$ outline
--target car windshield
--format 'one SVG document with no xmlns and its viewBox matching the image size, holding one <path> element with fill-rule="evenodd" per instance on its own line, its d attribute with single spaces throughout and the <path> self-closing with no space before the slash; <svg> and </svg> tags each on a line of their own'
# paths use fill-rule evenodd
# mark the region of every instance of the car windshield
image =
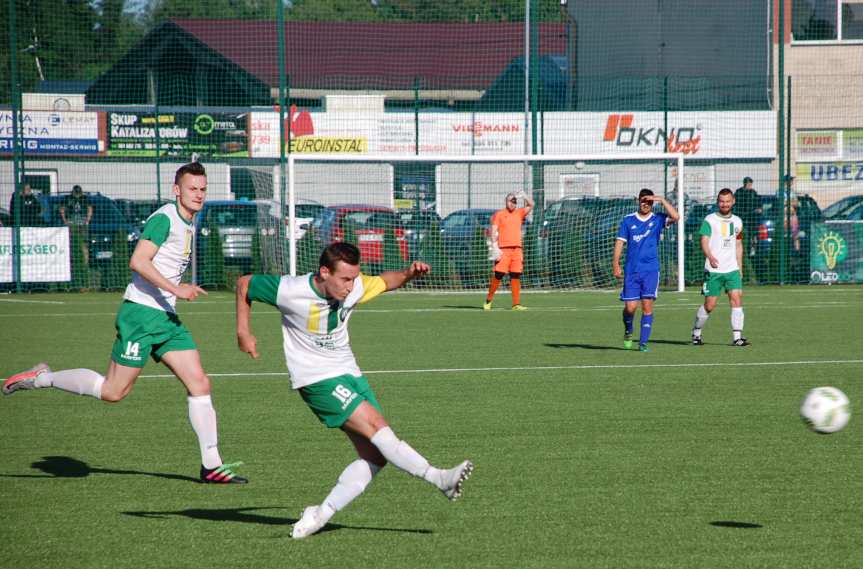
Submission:
<svg viewBox="0 0 863 569">
<path fill-rule="evenodd" d="M 206 223 L 221 226 L 255 226 L 257 223 L 257 208 L 249 205 L 219 205 L 208 208 L 206 216 Z"/>
<path fill-rule="evenodd" d="M 359 229 L 366 228 L 374 228 L 391 227 L 395 225 L 395 215 L 389 212 L 373 211 L 354 211 L 344 213 L 344 220 L 349 221 L 356 225 Z"/>
<path fill-rule="evenodd" d="M 825 208 L 822 212 L 824 217 L 827 218 L 848 214 L 854 207 L 863 202 L 863 196 L 849 196 L 838 201 Z"/>
<path fill-rule="evenodd" d="M 310 218 L 315 217 L 320 210 L 324 207 L 316 204 L 296 204 L 295 209 L 295 216 L 299 218 Z"/>
</svg>

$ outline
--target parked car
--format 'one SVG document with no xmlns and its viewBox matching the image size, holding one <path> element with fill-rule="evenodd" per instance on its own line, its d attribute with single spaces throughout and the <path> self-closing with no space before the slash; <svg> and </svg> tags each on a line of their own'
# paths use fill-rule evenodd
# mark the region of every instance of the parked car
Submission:
<svg viewBox="0 0 863 569">
<path fill-rule="evenodd" d="M 861 199 L 851 205 L 844 208 L 830 217 L 827 221 L 831 222 L 834 221 L 859 221 L 863 220 L 863 199 Z"/>
<path fill-rule="evenodd" d="M 753 241 L 753 248 L 751 252 L 755 272 L 759 282 L 776 282 L 778 278 L 778 254 L 773 249 L 776 238 L 776 228 L 779 223 L 784 223 L 785 212 L 780 210 L 777 195 L 760 195 L 761 206 L 755 210 L 758 220 Z M 797 206 L 796 210 L 798 227 L 797 233 L 790 242 L 788 253 L 788 261 L 787 280 L 791 282 L 809 282 L 810 235 L 812 223 L 822 220 L 822 212 L 813 198 L 808 195 L 796 196 Z"/>
<path fill-rule="evenodd" d="M 4 226 L 8 227 L 12 227 L 12 216 L 5 208 L 0 208 L 0 227 Z"/>
<path fill-rule="evenodd" d="M 312 221 L 324 208 L 322 204 L 309 200 L 300 200 L 295 205 L 295 215 L 294 236 L 297 241 L 302 238 L 311 225 Z M 286 228 L 289 223 L 289 214 L 287 206 L 283 207 L 281 203 L 270 199 L 256 199 L 255 203 L 267 205 L 268 213 L 271 217 L 277 218 L 281 217 L 284 208 L 284 224 Z M 285 230 L 283 238 L 288 239 L 290 234 Z"/>
<path fill-rule="evenodd" d="M 379 270 L 387 263 L 395 260 L 385 258 L 387 233 L 390 231 L 402 263 L 410 258 L 403 226 L 395 211 L 386 207 L 361 204 L 343 204 L 326 207 L 314 218 L 310 228 L 313 238 L 321 249 L 334 242 L 343 241 L 348 238 L 347 231 L 353 230 L 361 255 L 361 260 L 365 267 L 371 266 L 371 270 Z"/>
<path fill-rule="evenodd" d="M 825 220 L 833 218 L 841 218 L 851 213 L 852 210 L 859 210 L 858 206 L 863 203 L 863 194 L 847 196 L 833 203 L 822 210 L 822 215 Z"/>
<path fill-rule="evenodd" d="M 441 218 L 437 213 L 431 210 L 402 210 L 397 213 L 404 229 L 405 240 L 407 241 L 410 259 L 417 259 L 420 257 L 422 246 L 430 231 L 440 231 L 441 227 Z"/>
<path fill-rule="evenodd" d="M 122 199 L 115 199 L 115 203 L 128 221 L 140 231 L 142 231 L 147 219 L 153 212 L 166 203 L 171 203 L 171 200 L 144 200 Z"/>
<path fill-rule="evenodd" d="M 89 203 L 93 208 L 93 214 L 88 229 L 89 266 L 102 269 L 110 263 L 114 252 L 114 240 L 123 239 L 127 242 L 129 254 L 133 251 L 140 236 L 140 231 L 130 223 L 121 212 L 113 200 L 99 193 L 86 193 Z M 60 210 L 69 194 L 42 195 L 43 206 L 42 215 L 46 226 L 63 226 Z"/>
<path fill-rule="evenodd" d="M 492 215 L 498 210 L 485 208 L 471 208 L 454 211 L 444 218 L 441 224 L 441 239 L 445 253 L 449 258 L 457 275 L 465 288 L 477 288 L 487 284 L 489 271 L 491 267 L 488 257 L 488 250 L 485 240 L 488 236 Z"/>
<path fill-rule="evenodd" d="M 261 237 L 275 237 L 277 224 L 270 225 L 266 223 L 269 213 L 267 205 L 245 200 L 214 200 L 205 202 L 200 212 L 195 216 L 196 248 L 199 268 L 207 261 L 206 256 L 212 249 L 208 243 L 217 233 L 221 241 L 221 250 L 225 265 L 235 267 L 244 272 L 251 269 L 253 261 L 253 245 L 255 233 L 261 231 Z"/>
</svg>

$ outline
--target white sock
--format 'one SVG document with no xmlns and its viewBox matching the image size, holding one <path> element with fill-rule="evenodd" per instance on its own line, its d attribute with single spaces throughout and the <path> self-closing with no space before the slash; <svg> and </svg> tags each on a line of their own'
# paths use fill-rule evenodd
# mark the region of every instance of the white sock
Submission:
<svg viewBox="0 0 863 569">
<path fill-rule="evenodd" d="M 358 459 L 347 466 L 338 478 L 338 482 L 325 499 L 321 506 L 320 513 L 327 521 L 337 512 L 343 509 L 355 499 L 362 494 L 373 478 L 382 468 L 363 459 Z"/>
<path fill-rule="evenodd" d="M 707 321 L 710 315 L 705 309 L 702 304 L 698 309 L 696 315 L 692 332 L 693 336 L 697 337 L 701 337 L 701 332 Z"/>
<path fill-rule="evenodd" d="M 200 448 L 202 465 L 208 469 L 216 468 L 222 464 L 217 445 L 218 444 L 216 415 L 210 395 L 188 397 L 188 405 L 190 422 L 198 438 Z"/>
<path fill-rule="evenodd" d="M 742 307 L 733 307 L 731 310 L 731 325 L 733 333 L 733 339 L 737 340 L 741 338 L 744 325 L 744 312 Z"/>
<path fill-rule="evenodd" d="M 101 399 L 101 392 L 105 377 L 98 373 L 92 370 L 83 368 L 73 369 L 50 372 L 44 372 L 36 378 L 35 383 L 37 387 L 52 387 L 75 394 L 92 396 L 97 399 Z"/>
<path fill-rule="evenodd" d="M 435 485 L 442 489 L 441 471 L 430 465 L 428 461 L 408 444 L 397 437 L 390 427 L 385 427 L 377 432 L 370 440 L 387 460 L 398 468 L 416 477 L 421 478 Z"/>
</svg>

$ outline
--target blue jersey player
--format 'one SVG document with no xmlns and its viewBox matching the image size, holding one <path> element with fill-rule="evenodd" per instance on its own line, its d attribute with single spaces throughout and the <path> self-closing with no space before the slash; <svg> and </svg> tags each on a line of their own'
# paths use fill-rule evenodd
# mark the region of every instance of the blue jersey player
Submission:
<svg viewBox="0 0 863 569">
<path fill-rule="evenodd" d="M 613 273 L 616 278 L 623 278 L 623 287 L 620 299 L 624 302 L 623 319 L 625 329 L 624 338 L 624 347 L 629 350 L 632 346 L 633 323 L 636 310 L 640 300 L 642 311 L 639 350 L 643 352 L 649 351 L 647 346 L 652 328 L 653 314 L 653 303 L 657 296 L 658 290 L 660 266 L 658 248 L 662 231 L 668 226 L 678 221 L 679 215 L 675 208 L 665 199 L 654 195 L 651 189 L 641 189 L 638 196 L 638 211 L 624 217 L 621 222 L 614 249 L 612 263 Z M 666 213 L 653 213 L 653 206 L 657 203 L 661 204 Z M 624 245 L 626 245 L 626 261 L 622 270 L 620 260 Z"/>
</svg>

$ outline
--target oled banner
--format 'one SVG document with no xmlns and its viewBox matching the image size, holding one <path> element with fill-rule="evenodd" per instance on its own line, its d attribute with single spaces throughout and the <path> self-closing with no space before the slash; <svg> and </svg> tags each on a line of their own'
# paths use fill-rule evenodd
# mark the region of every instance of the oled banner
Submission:
<svg viewBox="0 0 863 569">
<path fill-rule="evenodd" d="M 18 248 L 21 282 L 66 282 L 71 280 L 69 240 L 69 227 L 27 227 L 20 229 L 20 242 Z M 14 272 L 13 261 L 14 257 L 13 240 L 14 228 L 2 227 L 0 231 L 0 282 L 6 283 L 14 281 Z"/>
<path fill-rule="evenodd" d="M 814 284 L 857 283 L 863 282 L 863 228 L 863 222 L 853 221 L 830 221 L 813 224 L 810 259 L 810 282 Z"/>
</svg>

